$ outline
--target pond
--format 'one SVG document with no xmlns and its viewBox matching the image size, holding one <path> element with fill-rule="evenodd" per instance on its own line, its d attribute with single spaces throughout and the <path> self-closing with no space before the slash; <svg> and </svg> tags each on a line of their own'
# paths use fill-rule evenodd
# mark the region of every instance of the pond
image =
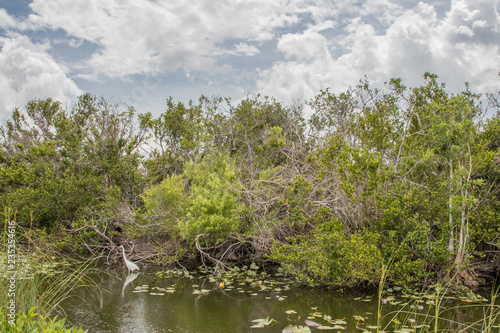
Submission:
<svg viewBox="0 0 500 333">
<path fill-rule="evenodd" d="M 193 333 L 248 332 L 293 332 L 290 327 L 310 325 L 306 332 L 320 332 L 324 330 L 350 332 L 376 332 L 378 304 L 377 290 L 354 290 L 342 291 L 301 285 L 281 275 L 267 275 L 254 267 L 250 268 L 245 267 L 237 272 L 215 277 L 204 272 L 170 271 L 149 271 L 128 275 L 122 270 L 96 274 L 94 278 L 100 288 L 78 290 L 78 296 L 63 301 L 62 307 L 69 322 L 91 332 L 188 332 Z M 432 295 L 410 295 L 395 287 L 384 291 L 382 302 L 382 327 L 388 332 L 401 332 L 424 331 L 433 325 L 436 301 Z M 485 318 L 484 312 L 492 307 L 478 294 L 442 300 L 439 327 L 449 332 L 458 331 L 461 323 L 479 322 Z M 478 331 L 485 324 L 477 324 Z M 469 328 L 468 332 L 476 331 Z"/>
</svg>

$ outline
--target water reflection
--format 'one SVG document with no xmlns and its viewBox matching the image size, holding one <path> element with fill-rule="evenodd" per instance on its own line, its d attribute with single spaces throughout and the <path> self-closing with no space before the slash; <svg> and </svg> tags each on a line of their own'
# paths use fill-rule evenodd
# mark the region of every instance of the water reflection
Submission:
<svg viewBox="0 0 500 333">
<path fill-rule="evenodd" d="M 148 302 L 146 298 L 141 297 L 139 298 L 135 298 L 131 300 L 126 299 L 122 299 L 117 308 L 113 313 L 118 317 L 116 321 L 116 332 L 164 332 L 156 329 L 149 324 L 148 316 L 150 311 Z"/>
<path fill-rule="evenodd" d="M 127 276 L 124 282 L 122 290 L 122 297 L 124 297 L 124 293 L 127 286 L 136 279 L 139 274 L 140 273 L 132 273 Z"/>
<path fill-rule="evenodd" d="M 288 325 L 304 325 L 307 318 L 314 314 L 320 317 L 311 318 L 316 322 L 325 323 L 324 314 L 334 319 L 346 319 L 345 332 L 358 331 L 356 325 L 376 325 L 377 317 L 377 297 L 374 290 L 369 291 L 365 290 L 344 292 L 325 289 L 303 288 L 290 282 L 270 281 L 259 281 L 259 276 L 243 281 L 228 281 L 223 289 L 218 281 L 204 276 L 182 277 L 160 277 L 152 271 L 120 277 L 110 274 L 103 274 L 96 277 L 102 292 L 102 300 L 92 296 L 92 291 L 81 290 L 81 299 L 75 298 L 65 301 L 62 305 L 70 322 L 92 332 L 188 332 L 192 333 L 249 332 L 281 332 Z M 268 327 L 257 329 L 250 329 L 253 320 L 268 317 L 277 321 Z M 482 314 L 471 311 L 466 314 L 461 310 L 452 317 L 466 320 L 481 318 Z M 415 308 L 415 312 L 424 314 L 433 312 L 432 306 L 422 303 L 423 309 Z M 386 304 L 383 309 L 386 314 L 399 309 L 401 305 Z M 392 315 L 385 315 L 385 323 L 391 323 Z M 364 324 L 356 323 L 355 317 L 363 318 Z M 287 310 L 294 310 L 295 314 L 286 314 Z M 395 327 L 391 326 L 389 331 L 393 331 Z M 313 332 L 320 331 L 312 327 Z"/>
</svg>

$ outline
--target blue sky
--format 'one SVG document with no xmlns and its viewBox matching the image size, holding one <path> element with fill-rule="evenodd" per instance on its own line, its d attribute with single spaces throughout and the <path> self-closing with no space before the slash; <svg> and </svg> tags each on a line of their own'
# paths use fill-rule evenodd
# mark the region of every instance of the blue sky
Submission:
<svg viewBox="0 0 500 333">
<path fill-rule="evenodd" d="M 123 101 L 137 108 L 139 112 L 151 112 L 156 115 L 164 111 L 167 97 L 172 96 L 178 101 L 197 100 L 201 95 L 229 97 L 236 101 L 248 95 L 260 93 L 274 97 L 287 103 L 307 101 L 326 88 L 340 92 L 356 84 L 365 74 L 373 85 L 379 86 L 392 77 L 401 77 L 408 86 L 420 85 L 425 71 L 436 73 L 452 92 L 458 92 L 468 81 L 475 92 L 494 92 L 500 90 L 500 0 L 441 0 L 421 2 L 410 0 L 216 0 L 0 0 L 0 118 L 5 119 L 15 107 L 23 107 L 30 99 L 53 97 L 70 107 L 78 95 L 87 92 L 110 99 Z"/>
</svg>

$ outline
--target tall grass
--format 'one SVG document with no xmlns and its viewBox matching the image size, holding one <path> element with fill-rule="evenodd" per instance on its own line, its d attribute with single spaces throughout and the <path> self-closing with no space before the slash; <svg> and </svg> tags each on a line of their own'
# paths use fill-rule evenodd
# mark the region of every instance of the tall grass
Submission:
<svg viewBox="0 0 500 333">
<path fill-rule="evenodd" d="M 48 318 L 58 313 L 64 313 L 60 306 L 61 302 L 70 297 L 77 288 L 84 287 L 95 287 L 96 285 L 89 275 L 95 260 L 91 259 L 85 262 L 75 260 L 57 251 L 52 247 L 48 238 L 43 231 L 28 229 L 16 225 L 16 261 L 15 270 L 16 274 L 15 295 L 16 312 L 18 316 L 34 315 L 33 308 L 36 308 L 37 318 Z M 7 273 L 12 270 L 7 268 L 7 241 L 5 231 L 0 239 L 0 259 L 2 263 L 0 267 L 0 307 L 5 307 L 12 297 L 8 296 L 10 283 L 7 279 Z M 6 319 L 0 317 L 0 321 Z"/>
<path fill-rule="evenodd" d="M 497 286 L 497 282 L 496 280 L 492 288 L 490 298 L 490 302 L 485 312 L 483 327 L 485 328 L 484 332 L 491 333 L 495 330 L 500 333 L 500 305 L 496 303 L 500 295 L 500 282 Z M 497 323 L 497 326 L 494 324 Z"/>
<path fill-rule="evenodd" d="M 468 299 L 457 300 L 454 291 L 456 276 L 448 276 L 444 279 L 445 283 L 439 281 L 416 294 L 406 295 L 410 301 L 404 303 L 404 306 L 396 311 L 390 311 L 384 315 L 383 304 L 388 302 L 384 297 L 386 284 L 391 272 L 391 267 L 398 251 L 406 241 L 406 238 L 398 249 L 394 252 L 386 265 L 382 265 L 382 274 L 379 282 L 376 333 L 388 332 L 391 325 L 394 325 L 394 332 L 467 332 L 500 333 L 500 306 L 497 301 L 500 297 L 500 283 L 495 282 L 491 290 L 490 302 L 483 302 L 483 299 L 471 292 L 468 293 Z M 453 320 L 451 315 L 453 311 L 458 313 L 466 311 L 479 311 L 483 313 L 482 319 L 470 322 Z M 427 311 L 423 311 L 424 299 L 427 299 L 426 305 Z M 463 306 L 460 301 L 466 301 Z"/>
<path fill-rule="evenodd" d="M 390 261 L 388 266 L 382 265 L 381 273 L 382 272 L 381 278 L 379 282 L 378 293 L 378 297 L 377 318 L 377 333 L 380 333 L 382 314 L 382 309 L 383 303 L 382 301 L 383 297 L 382 297 L 388 274 L 388 268 L 390 265 Z"/>
<path fill-rule="evenodd" d="M 499 322 L 500 318 L 500 306 L 497 301 L 500 295 L 500 287 L 493 287 L 490 296 L 489 302 L 485 302 L 482 298 L 471 292 L 467 293 L 468 297 L 458 296 L 452 285 L 452 281 L 445 284 L 437 283 L 416 294 L 407 294 L 408 301 L 400 309 L 382 314 L 381 296 L 383 292 L 379 291 L 379 317 L 377 324 L 385 323 L 384 327 L 378 326 L 377 332 L 386 332 L 390 331 L 397 332 L 482 332 L 487 333 L 500 332 Z M 467 321 L 465 313 L 475 313 L 476 317 L 483 318 Z M 459 320 L 453 317 L 459 314 L 465 316 Z M 419 310 L 418 306 L 423 304 L 428 309 L 424 311 L 423 305 Z"/>
</svg>

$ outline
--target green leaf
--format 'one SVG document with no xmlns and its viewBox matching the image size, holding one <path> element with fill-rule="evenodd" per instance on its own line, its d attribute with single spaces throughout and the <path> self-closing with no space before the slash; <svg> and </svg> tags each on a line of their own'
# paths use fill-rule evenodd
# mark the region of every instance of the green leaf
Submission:
<svg viewBox="0 0 500 333">
<path fill-rule="evenodd" d="M 325 326 L 321 325 L 321 326 L 316 327 L 317 329 L 322 330 L 344 330 L 345 328 L 345 327 L 337 325 L 333 326 Z"/>
</svg>

